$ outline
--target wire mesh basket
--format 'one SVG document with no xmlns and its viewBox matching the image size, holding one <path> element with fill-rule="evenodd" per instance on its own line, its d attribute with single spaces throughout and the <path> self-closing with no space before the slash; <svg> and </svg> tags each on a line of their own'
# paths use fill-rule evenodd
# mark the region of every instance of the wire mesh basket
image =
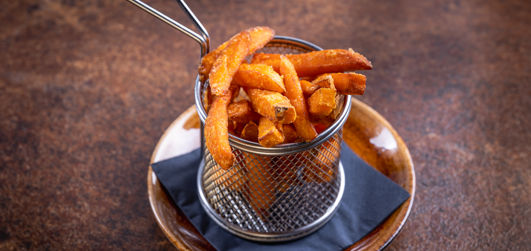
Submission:
<svg viewBox="0 0 531 251">
<path fill-rule="evenodd" d="M 201 82 L 198 75 L 195 86 L 195 103 L 201 122 L 201 144 L 203 153 L 197 179 L 200 201 L 208 215 L 222 227 L 243 238 L 260 241 L 283 241 L 302 237 L 316 230 L 330 219 L 341 201 L 345 184 L 343 168 L 340 162 L 340 154 L 342 138 L 342 127 L 350 111 L 350 96 L 342 96 L 339 103 L 342 109 L 334 123 L 310 142 L 285 144 L 270 148 L 230 135 L 229 140 L 235 159 L 234 165 L 228 170 L 220 168 L 215 162 L 205 146 L 203 127 L 207 115 L 202 102 L 202 96 L 208 87 L 208 82 Z M 133 4 L 174 28 L 182 32 L 200 44 L 201 56 L 205 56 L 209 49 L 209 34 L 184 1 L 177 1 L 199 31 L 199 34 L 139 0 L 128 0 Z M 276 36 L 259 52 L 289 54 L 301 53 L 323 49 L 306 41 L 289 37 Z"/>
<path fill-rule="evenodd" d="M 203 157 L 198 174 L 197 181 L 201 204 L 209 216 L 222 227 L 234 234 L 247 239 L 268 242 L 292 240 L 306 235 L 318 229 L 330 219 L 338 206 L 343 194 L 345 180 L 340 158 L 342 135 L 342 128 L 350 110 L 350 96 L 344 96 L 341 102 L 342 110 L 334 123 L 311 142 L 285 144 L 270 148 L 230 135 L 229 139 L 235 158 L 234 164 L 230 169 L 226 170 L 217 165 L 206 147 L 203 147 Z M 302 53 L 315 50 L 321 50 L 321 48 L 308 42 L 294 38 L 277 36 L 259 52 L 289 54 Z M 208 81 L 204 83 L 197 78 L 195 93 L 196 105 L 200 119 L 203 124 L 207 116 L 202 103 L 203 92 L 208 86 Z"/>
</svg>

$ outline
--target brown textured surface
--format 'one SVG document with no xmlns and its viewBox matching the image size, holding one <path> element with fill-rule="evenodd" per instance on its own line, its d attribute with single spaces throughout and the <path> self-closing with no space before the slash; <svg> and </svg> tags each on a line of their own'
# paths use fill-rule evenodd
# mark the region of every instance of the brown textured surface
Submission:
<svg viewBox="0 0 531 251">
<path fill-rule="evenodd" d="M 198 61 L 199 48 L 196 43 L 124 1 L 23 1 L 4 2 L 0 11 L 0 179 L 0 249 L 169 249 L 173 247 L 155 223 L 149 207 L 145 182 L 146 169 L 153 148 L 165 128 L 193 102 L 193 82 Z M 407 249 L 419 250 L 456 249 L 522 250 L 531 247 L 531 169 L 529 164 L 531 135 L 528 129 L 531 122 L 531 4 L 527 1 L 358 1 L 347 4 L 343 1 L 256 1 L 250 2 L 201 0 L 188 3 L 209 30 L 215 46 L 243 28 L 256 25 L 270 25 L 281 35 L 300 37 L 326 48 L 352 48 L 367 56 L 375 68 L 367 73 L 367 89 L 362 99 L 387 118 L 409 146 L 417 172 L 417 191 L 412 212 L 403 230 L 391 244 L 388 250 Z M 173 0 L 147 1 L 181 21 L 186 17 Z"/>
</svg>

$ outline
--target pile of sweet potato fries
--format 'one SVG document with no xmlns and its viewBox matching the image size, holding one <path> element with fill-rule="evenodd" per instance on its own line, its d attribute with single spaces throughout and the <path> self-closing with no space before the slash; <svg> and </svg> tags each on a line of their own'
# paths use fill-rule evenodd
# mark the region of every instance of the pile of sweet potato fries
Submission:
<svg viewBox="0 0 531 251">
<path fill-rule="evenodd" d="M 334 122 L 340 112 L 340 105 L 343 95 L 363 95 L 365 88 L 366 79 L 365 75 L 346 71 L 369 70 L 373 65 L 362 55 L 351 50 L 336 49 L 317 51 L 307 53 L 282 55 L 278 54 L 254 53 L 266 45 L 274 36 L 274 31 L 267 27 L 254 27 L 237 34 L 204 57 L 199 68 L 199 73 L 202 80 L 209 79 L 209 87 L 204 98 L 205 107 L 209 110 L 205 125 L 205 134 L 206 146 L 217 164 L 227 171 L 233 164 L 234 158 L 229 141 L 229 133 L 247 140 L 257 142 L 263 146 L 272 147 L 279 144 L 311 141 L 321 132 Z M 245 60 L 251 54 L 252 58 L 250 63 Z"/>
</svg>

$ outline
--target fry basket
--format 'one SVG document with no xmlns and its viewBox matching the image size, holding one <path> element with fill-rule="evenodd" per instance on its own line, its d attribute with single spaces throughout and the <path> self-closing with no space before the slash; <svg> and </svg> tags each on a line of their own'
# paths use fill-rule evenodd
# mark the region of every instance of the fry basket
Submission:
<svg viewBox="0 0 531 251">
<path fill-rule="evenodd" d="M 195 103 L 201 123 L 201 140 L 202 160 L 198 170 L 197 185 L 200 202 L 206 212 L 219 226 L 236 235 L 246 239 L 265 242 L 276 242 L 296 239 L 314 232 L 330 220 L 339 205 L 344 192 L 345 182 L 343 167 L 340 161 L 340 155 L 342 139 L 342 128 L 349 114 L 351 97 L 346 95 L 340 99 L 341 110 L 334 123 L 310 142 L 285 144 L 268 148 L 229 134 L 229 141 L 235 157 L 234 165 L 226 171 L 216 164 L 205 145 L 203 131 L 203 126 L 207 115 L 203 103 L 203 95 L 208 86 L 208 81 L 202 82 L 197 76 L 195 84 Z M 139 0 L 128 0 L 133 4 L 194 39 L 201 46 L 201 57 L 209 51 L 209 34 L 183 0 L 178 0 L 179 5 L 190 17 L 200 33 L 193 31 Z M 290 37 L 276 36 L 259 52 L 289 54 L 301 53 L 323 49 L 306 41 Z"/>
<path fill-rule="evenodd" d="M 350 96 L 344 96 L 341 103 L 341 111 L 334 123 L 311 142 L 286 144 L 268 148 L 232 135 L 228 136 L 235 158 L 234 164 L 230 169 L 226 170 L 217 165 L 206 147 L 202 148 L 203 154 L 197 178 L 198 190 L 200 202 L 209 216 L 222 227 L 232 233 L 246 239 L 267 242 L 285 241 L 295 239 L 311 233 L 326 223 L 338 207 L 344 191 L 344 174 L 340 159 L 342 136 L 342 127 L 348 116 L 350 109 Z M 260 52 L 290 54 L 301 53 L 322 49 L 318 46 L 296 38 L 276 36 Z M 201 82 L 197 77 L 195 88 L 195 98 L 196 106 L 201 122 L 204 123 L 207 115 L 202 102 L 204 90 L 208 87 L 208 82 Z M 204 146 L 204 137 L 201 144 Z"/>
</svg>

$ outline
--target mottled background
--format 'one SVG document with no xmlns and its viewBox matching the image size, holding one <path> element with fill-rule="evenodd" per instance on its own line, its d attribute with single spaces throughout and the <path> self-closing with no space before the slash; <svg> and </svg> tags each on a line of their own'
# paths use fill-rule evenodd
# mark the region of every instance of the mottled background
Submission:
<svg viewBox="0 0 531 251">
<path fill-rule="evenodd" d="M 214 47 L 242 29 L 258 25 L 270 25 L 281 35 L 288 35 L 308 40 L 325 48 L 353 48 L 367 56 L 374 63 L 374 70 L 368 73 L 367 93 L 360 98 L 387 118 L 408 144 L 416 167 L 417 193 L 411 214 L 404 228 L 388 249 L 437 250 L 523 250 L 531 248 L 531 131 L 531 1 L 448 1 L 376 0 L 238 1 L 190 0 L 189 5 L 208 28 Z M 143 250 L 171 249 L 172 245 L 157 226 L 147 200 L 146 173 L 152 151 L 163 131 L 180 113 L 193 104 L 193 83 L 199 56 L 199 46 L 192 40 L 124 1 L 21 1 L 3 1 L 0 13 L 0 250 L 23 249 L 110 249 Z M 187 25 L 191 24 L 175 2 L 170 0 L 145 1 Z"/>
</svg>

